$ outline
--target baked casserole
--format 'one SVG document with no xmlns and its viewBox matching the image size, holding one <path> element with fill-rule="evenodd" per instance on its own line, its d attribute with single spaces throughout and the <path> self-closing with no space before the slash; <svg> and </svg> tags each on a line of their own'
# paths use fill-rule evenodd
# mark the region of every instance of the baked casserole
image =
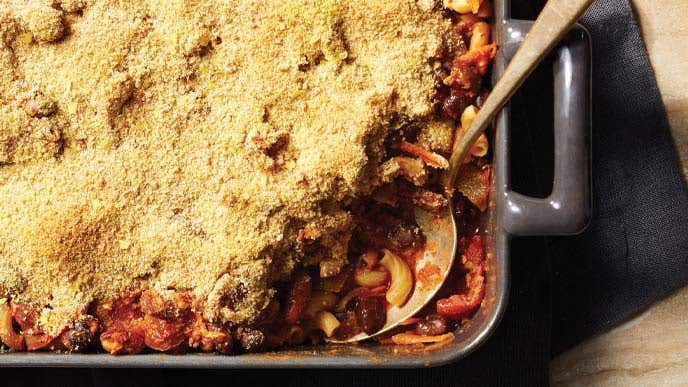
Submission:
<svg viewBox="0 0 688 387">
<path fill-rule="evenodd" d="M 350 337 L 363 331 L 373 333 L 384 325 L 386 307 L 404 303 L 418 274 L 413 261 L 427 246 L 413 216 L 414 207 L 437 213 L 449 204 L 438 181 L 453 145 L 488 95 L 482 81 L 497 48 L 489 43 L 491 7 L 489 0 L 287 0 L 278 2 L 191 0 L 0 0 L 0 299 L 0 341 L 11 350 L 107 351 L 113 354 L 131 354 L 149 350 L 236 353 Z M 487 139 L 483 136 L 470 152 L 454 198 L 460 226 L 461 259 L 434 306 L 399 330 L 379 340 L 399 344 L 451 340 L 451 327 L 468 319 L 482 303 L 485 254 L 477 215 L 486 208 L 490 174 Z"/>
</svg>

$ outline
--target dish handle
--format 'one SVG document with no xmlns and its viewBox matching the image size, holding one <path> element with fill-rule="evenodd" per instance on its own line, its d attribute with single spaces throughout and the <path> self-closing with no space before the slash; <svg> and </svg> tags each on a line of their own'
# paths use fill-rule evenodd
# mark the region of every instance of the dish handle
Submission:
<svg viewBox="0 0 688 387">
<path fill-rule="evenodd" d="M 591 67 L 589 34 L 582 26 L 576 25 L 554 52 L 554 174 L 552 192 L 547 198 L 535 198 L 517 193 L 508 187 L 504 187 L 502 202 L 504 206 L 501 212 L 501 224 L 507 232 L 513 235 L 564 235 L 580 233 L 588 226 L 591 215 L 590 138 L 590 71 Z M 512 28 L 518 26 L 527 30 L 530 23 L 522 21 L 512 22 Z M 516 48 L 516 43 L 509 48 Z"/>
</svg>

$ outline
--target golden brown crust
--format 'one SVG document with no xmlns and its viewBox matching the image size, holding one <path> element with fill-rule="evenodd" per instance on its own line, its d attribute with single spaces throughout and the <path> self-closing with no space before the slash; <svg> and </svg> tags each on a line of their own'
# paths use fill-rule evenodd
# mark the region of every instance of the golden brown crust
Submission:
<svg viewBox="0 0 688 387">
<path fill-rule="evenodd" d="M 15 270 L 22 280 L 0 284 L 8 288 L 21 282 L 17 298 L 44 307 L 40 324 L 53 335 L 83 312 L 92 301 L 116 297 L 133 288 L 151 287 L 189 289 L 197 299 L 208 299 L 205 316 L 237 323 L 250 322 L 267 303 L 273 282 L 290 274 L 304 257 L 296 242 L 302 228 L 323 218 L 336 219 L 322 243 L 341 256 L 341 224 L 348 218 L 340 203 L 370 191 L 378 181 L 376 166 L 382 156 L 382 139 L 393 116 L 421 120 L 432 114 L 434 76 L 429 60 L 437 51 L 448 25 L 433 1 L 336 0 L 114 1 L 62 2 L 62 7 L 50 8 L 51 1 L 0 0 L 0 198 L 0 273 Z M 222 311 L 222 290 L 236 282 L 256 291 L 250 300 L 236 304 L 243 310 Z M 56 111 L 44 116 L 26 114 L 26 97 L 36 90 L 57 105 Z M 65 28 L 58 32 L 57 16 Z"/>
</svg>

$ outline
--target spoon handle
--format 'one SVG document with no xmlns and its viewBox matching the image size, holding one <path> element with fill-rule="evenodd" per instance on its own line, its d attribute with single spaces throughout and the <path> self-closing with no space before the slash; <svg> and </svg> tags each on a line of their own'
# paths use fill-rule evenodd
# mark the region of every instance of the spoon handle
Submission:
<svg viewBox="0 0 688 387">
<path fill-rule="evenodd" d="M 556 43 L 560 40 L 594 0 L 549 0 L 500 78 L 464 135 L 459 141 L 455 141 L 448 168 L 443 176 L 444 187 L 451 193 L 459 169 L 469 150 L 499 111 Z"/>
</svg>

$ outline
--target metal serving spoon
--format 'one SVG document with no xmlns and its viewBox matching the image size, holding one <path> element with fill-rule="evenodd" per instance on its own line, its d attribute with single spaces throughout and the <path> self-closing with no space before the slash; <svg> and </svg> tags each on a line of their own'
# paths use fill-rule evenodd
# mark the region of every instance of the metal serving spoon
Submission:
<svg viewBox="0 0 688 387">
<path fill-rule="evenodd" d="M 578 19 L 594 0 L 549 0 L 483 105 L 462 138 L 455 142 L 448 168 L 442 177 L 443 184 L 447 189 L 446 195 L 451 198 L 457 174 L 469 150 L 500 110 L 540 62 Z M 414 275 L 416 282 L 414 289 L 407 302 L 400 307 L 394 306 L 387 310 L 387 321 L 382 329 L 371 335 L 362 333 L 343 341 L 331 339 L 330 342 L 353 342 L 367 339 L 383 333 L 401 325 L 404 321 L 413 316 L 429 303 L 445 281 L 457 252 L 458 235 L 452 199 L 448 210 L 441 214 L 430 214 L 419 209 L 416 210 L 416 218 L 427 240 L 427 247 L 424 255 L 417 263 Z M 418 275 L 423 270 L 427 273 L 436 273 L 436 275 Z"/>
</svg>

